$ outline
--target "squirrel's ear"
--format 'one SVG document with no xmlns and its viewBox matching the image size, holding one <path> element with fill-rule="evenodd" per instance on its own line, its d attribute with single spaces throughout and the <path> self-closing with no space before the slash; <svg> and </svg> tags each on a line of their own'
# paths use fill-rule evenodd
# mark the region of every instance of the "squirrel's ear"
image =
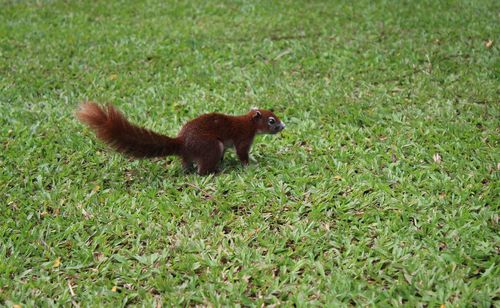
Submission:
<svg viewBox="0 0 500 308">
<path fill-rule="evenodd" d="M 255 109 L 252 109 L 252 111 L 254 111 L 253 119 L 257 119 L 261 117 L 262 115 L 260 111 Z"/>
</svg>

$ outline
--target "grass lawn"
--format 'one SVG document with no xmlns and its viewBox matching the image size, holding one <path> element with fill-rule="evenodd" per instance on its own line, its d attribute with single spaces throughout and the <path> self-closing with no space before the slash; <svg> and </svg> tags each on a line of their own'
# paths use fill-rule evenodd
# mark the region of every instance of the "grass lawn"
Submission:
<svg viewBox="0 0 500 308">
<path fill-rule="evenodd" d="M 500 301 L 500 196 L 500 2 L 496 1 L 136 1 L 1 1 L 0 10 L 0 306 L 197 305 L 237 304 L 255 306 L 277 304 L 409 306 L 498 306 Z M 115 104 L 134 122 L 173 136 L 184 122 L 207 111 L 243 114 L 253 106 L 272 109 L 288 126 L 281 135 L 256 137 L 249 167 L 242 169 L 233 151 L 228 153 L 219 175 L 203 177 L 183 172 L 179 159 L 131 160 L 114 153 L 96 139 L 92 132 L 72 116 L 78 103 L 86 99 Z"/>
</svg>

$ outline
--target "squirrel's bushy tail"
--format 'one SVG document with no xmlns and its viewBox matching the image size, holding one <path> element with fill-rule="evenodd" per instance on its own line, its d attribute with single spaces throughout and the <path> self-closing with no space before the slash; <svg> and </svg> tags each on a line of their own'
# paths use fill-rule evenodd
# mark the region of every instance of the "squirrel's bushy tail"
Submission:
<svg viewBox="0 0 500 308">
<path fill-rule="evenodd" d="M 110 105 L 102 107 L 95 103 L 91 102 L 86 102 L 81 104 L 79 109 L 76 113 L 77 118 L 82 122 L 88 125 L 96 133 L 96 137 L 119 152 L 137 158 L 143 158 L 158 157 L 172 155 L 180 155 L 182 145 L 182 141 L 177 138 L 171 138 L 132 124 L 114 106 Z"/>
</svg>

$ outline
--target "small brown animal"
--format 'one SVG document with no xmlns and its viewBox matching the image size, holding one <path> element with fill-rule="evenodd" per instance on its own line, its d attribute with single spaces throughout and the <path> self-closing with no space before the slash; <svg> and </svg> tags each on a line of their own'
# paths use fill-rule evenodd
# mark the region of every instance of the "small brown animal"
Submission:
<svg viewBox="0 0 500 308">
<path fill-rule="evenodd" d="M 210 113 L 202 115 L 186 123 L 175 138 L 169 137 L 135 125 L 130 122 L 112 105 L 102 107 L 92 102 L 87 102 L 82 104 L 76 114 L 77 118 L 94 130 L 98 138 L 119 152 L 135 158 L 145 158 L 175 155 L 182 157 L 183 168 L 189 169 L 193 163 L 197 163 L 198 173 L 202 175 L 216 172 L 218 164 L 223 158 L 225 149 L 234 146 L 238 157 L 244 166 L 249 162 L 249 151 L 256 134 L 276 134 L 284 129 L 285 125 L 271 110 L 253 109 L 245 115 L 234 116 L 217 113 Z"/>
</svg>

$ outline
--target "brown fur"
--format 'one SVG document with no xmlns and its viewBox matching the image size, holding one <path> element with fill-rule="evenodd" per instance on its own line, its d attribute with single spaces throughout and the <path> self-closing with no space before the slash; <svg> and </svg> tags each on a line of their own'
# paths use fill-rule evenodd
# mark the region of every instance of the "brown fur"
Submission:
<svg viewBox="0 0 500 308">
<path fill-rule="evenodd" d="M 218 113 L 211 113 L 202 115 L 186 123 L 181 129 L 177 137 L 172 138 L 135 125 L 129 122 L 116 108 L 111 105 L 104 107 L 92 102 L 87 102 L 82 104 L 76 114 L 78 119 L 89 126 L 96 133 L 96 137 L 117 151 L 126 155 L 137 158 L 162 157 L 160 156 L 176 155 L 181 157 L 184 168 L 189 168 L 193 162 L 197 164 L 199 174 L 208 174 L 216 171 L 219 161 L 223 159 L 224 150 L 229 147 L 234 146 L 241 162 L 245 165 L 249 163 L 249 151 L 255 135 L 259 133 L 267 133 L 274 134 L 282 130 L 285 126 L 271 111 L 254 109 L 245 115 L 237 116 L 226 115 Z"/>
</svg>

